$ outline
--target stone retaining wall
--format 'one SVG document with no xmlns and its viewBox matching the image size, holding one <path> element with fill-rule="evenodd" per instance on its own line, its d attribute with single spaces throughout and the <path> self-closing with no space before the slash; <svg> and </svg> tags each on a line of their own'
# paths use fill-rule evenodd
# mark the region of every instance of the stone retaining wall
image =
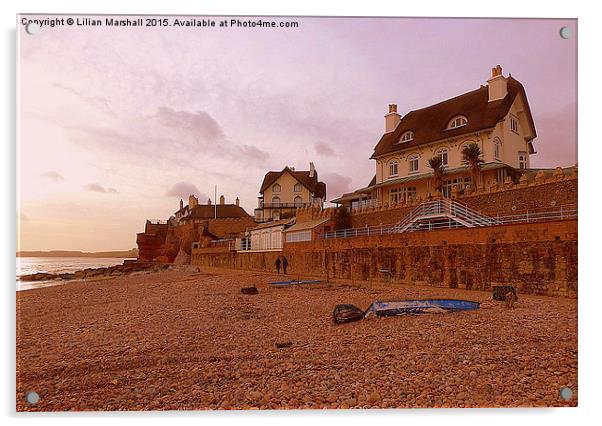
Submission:
<svg viewBox="0 0 602 426">
<path fill-rule="evenodd" d="M 264 271 L 274 271 L 277 256 L 286 256 L 289 261 L 289 274 L 294 275 L 365 281 L 384 281 L 445 287 L 489 290 L 493 285 L 508 284 L 516 286 L 520 293 L 554 296 L 577 297 L 577 220 L 565 220 L 551 222 L 507 225 L 466 229 L 451 229 L 343 239 L 321 240 L 284 245 L 283 252 L 261 252 L 241 253 L 225 251 L 192 249 L 192 264 L 198 266 L 209 266 Z"/>
</svg>

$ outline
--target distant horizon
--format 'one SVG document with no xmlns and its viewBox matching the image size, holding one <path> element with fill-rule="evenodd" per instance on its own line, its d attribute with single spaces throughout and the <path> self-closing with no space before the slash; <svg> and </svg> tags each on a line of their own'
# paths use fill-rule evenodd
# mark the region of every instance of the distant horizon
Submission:
<svg viewBox="0 0 602 426">
<path fill-rule="evenodd" d="M 168 219 L 193 192 L 202 204 L 213 197 L 214 184 L 229 205 L 239 196 L 241 206 L 252 216 L 265 172 L 291 166 L 304 171 L 313 160 L 320 179 L 327 183 L 327 200 L 366 186 L 375 173 L 371 153 L 382 134 L 387 104 L 396 103 L 402 115 L 484 86 L 492 68 L 498 64 L 525 86 L 538 134 L 531 162 L 533 168 L 569 167 L 577 163 L 576 88 L 577 21 L 572 19 L 384 18 L 281 17 L 283 21 L 298 21 L 298 28 L 264 30 L 242 29 L 188 29 L 169 27 L 159 32 L 149 28 L 45 27 L 33 37 L 18 27 L 19 47 L 19 135 L 17 251 L 116 251 L 105 247 L 133 247 L 146 219 Z M 572 26 L 574 37 L 566 41 L 558 35 L 561 26 Z"/>
<path fill-rule="evenodd" d="M 88 251 L 65 249 L 39 250 L 26 250 L 16 251 L 16 257 L 30 257 L 28 256 L 23 256 L 23 254 L 45 254 L 49 255 L 55 253 L 66 253 L 87 255 L 102 254 L 123 254 L 139 250 L 136 248 L 130 248 L 132 249 L 110 250 Z M 62 256 L 65 257 L 91 257 L 89 256 Z M 126 256 L 114 256 L 117 257 L 128 257 Z M 38 256 L 32 256 L 35 257 L 40 257 Z M 48 256 L 51 257 L 56 257 L 54 256 Z"/>
</svg>

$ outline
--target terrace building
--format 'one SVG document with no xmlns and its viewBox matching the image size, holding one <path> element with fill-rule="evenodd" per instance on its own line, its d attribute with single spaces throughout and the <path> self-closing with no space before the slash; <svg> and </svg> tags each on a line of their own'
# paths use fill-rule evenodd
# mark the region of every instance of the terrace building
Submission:
<svg viewBox="0 0 602 426">
<path fill-rule="evenodd" d="M 497 65 L 492 71 L 490 78 L 485 86 L 436 104 L 409 112 L 402 117 L 397 111 L 397 104 L 391 104 L 385 118 L 385 129 L 370 158 L 375 160 L 375 176 L 367 186 L 332 201 L 352 207 L 375 204 L 396 204 L 415 199 L 427 199 L 436 194 L 433 181 L 433 171 L 429 168 L 428 159 L 437 156 L 441 158 L 444 169 L 444 176 L 441 192 L 444 197 L 451 197 L 453 191 L 464 192 L 468 187 L 485 189 L 511 180 L 517 182 L 520 177 L 530 166 L 529 156 L 535 153 L 533 146 L 536 131 L 525 90 L 522 84 L 511 76 L 504 77 L 501 66 Z M 474 186 L 471 170 L 463 162 L 462 149 L 472 143 L 479 145 L 483 161 Z"/>
</svg>

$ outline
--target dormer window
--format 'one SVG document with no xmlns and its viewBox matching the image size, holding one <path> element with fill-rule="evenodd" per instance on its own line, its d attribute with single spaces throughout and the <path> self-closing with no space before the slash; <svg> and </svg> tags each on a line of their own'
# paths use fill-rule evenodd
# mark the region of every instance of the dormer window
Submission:
<svg viewBox="0 0 602 426">
<path fill-rule="evenodd" d="M 281 186 L 278 184 L 274 184 L 272 187 L 272 192 L 279 192 L 277 193 L 281 192 Z"/>
<path fill-rule="evenodd" d="M 404 143 L 412 141 L 414 138 L 414 132 L 412 131 L 407 131 L 402 134 L 402 135 L 399 142 L 402 143 Z"/>
<path fill-rule="evenodd" d="M 451 119 L 448 125 L 447 129 L 455 129 L 464 126 L 468 123 L 467 117 L 459 115 Z"/>
</svg>

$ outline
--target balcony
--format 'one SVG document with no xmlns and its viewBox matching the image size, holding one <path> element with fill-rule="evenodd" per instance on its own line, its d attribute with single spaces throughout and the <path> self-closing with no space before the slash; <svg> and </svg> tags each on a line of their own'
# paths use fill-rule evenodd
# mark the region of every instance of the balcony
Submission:
<svg viewBox="0 0 602 426">
<path fill-rule="evenodd" d="M 310 206 L 312 204 L 310 203 L 264 203 L 259 207 L 254 210 L 272 209 L 293 208 L 297 208 Z"/>
</svg>

